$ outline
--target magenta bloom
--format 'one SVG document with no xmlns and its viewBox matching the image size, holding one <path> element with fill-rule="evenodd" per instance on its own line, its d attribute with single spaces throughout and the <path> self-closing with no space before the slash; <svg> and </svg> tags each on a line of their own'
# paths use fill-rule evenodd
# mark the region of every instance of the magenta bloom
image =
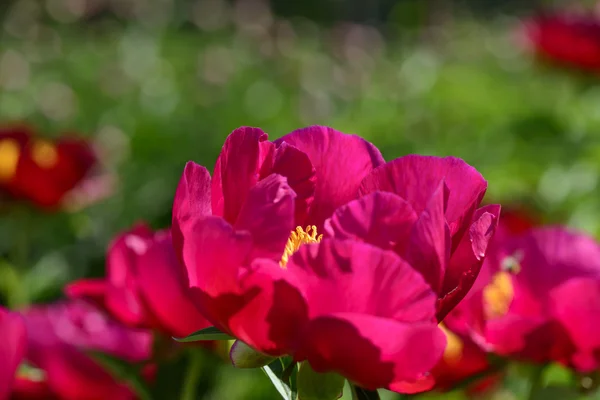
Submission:
<svg viewBox="0 0 600 400">
<path fill-rule="evenodd" d="M 499 209 L 496 205 L 477 210 L 487 184 L 474 169 L 459 159 L 409 156 L 385 164 L 377 148 L 362 139 L 324 127 L 311 127 L 292 132 L 273 143 L 266 141 L 266 134 L 257 128 L 239 128 L 228 137 L 216 165 L 213 178 L 205 168 L 190 162 L 186 166 L 176 194 L 173 211 L 173 239 L 184 264 L 197 307 L 211 323 L 262 352 L 276 356 L 291 354 L 297 361 L 308 360 L 316 371 L 336 371 L 366 388 L 386 387 L 398 391 L 425 390 L 434 383 L 425 375 L 439 360 L 445 346 L 445 337 L 436 324 L 469 290 L 481 266 L 488 242 L 495 229 Z M 316 233 L 324 227 L 325 239 Z"/>
<path fill-rule="evenodd" d="M 481 276 L 482 281 L 476 284 L 477 289 L 456 309 L 457 323 L 468 327 L 476 339 L 491 351 L 504 356 L 541 363 L 556 361 L 586 373 L 600 367 L 600 339 L 595 324 L 600 317 L 600 246 L 590 237 L 559 227 L 533 228 L 523 235 L 511 237 L 498 244 L 497 257 L 491 258 L 486 267 L 491 272 Z"/>
<path fill-rule="evenodd" d="M 132 362 L 140 362 L 149 359 L 151 344 L 151 335 L 145 332 L 130 330 L 112 320 L 89 304 L 81 301 L 72 301 L 31 308 L 23 313 L 27 331 L 27 350 L 26 361 L 30 368 L 18 376 L 13 394 L 13 398 L 38 399 L 56 398 L 63 400 L 103 400 L 107 399 L 124 400 L 133 400 L 134 396 L 128 387 L 119 382 L 85 352 L 92 351 L 102 352 Z"/>
<path fill-rule="evenodd" d="M 15 373 L 25 354 L 26 348 L 26 334 L 24 322 L 20 315 L 0 309 L 0 361 L 0 396 L 0 400 L 4 400 L 8 398 L 11 393 L 14 382 Z"/>
<path fill-rule="evenodd" d="M 182 267 L 174 251 L 170 231 L 153 232 L 144 225 L 138 225 L 131 230 L 120 235 L 111 243 L 107 257 L 107 279 L 83 279 L 68 286 L 65 291 L 72 297 L 86 297 L 99 303 L 112 315 L 127 326 L 133 327 L 154 328 L 170 336 L 183 337 L 209 325 L 192 303 L 187 288 L 187 281 Z"/>
</svg>

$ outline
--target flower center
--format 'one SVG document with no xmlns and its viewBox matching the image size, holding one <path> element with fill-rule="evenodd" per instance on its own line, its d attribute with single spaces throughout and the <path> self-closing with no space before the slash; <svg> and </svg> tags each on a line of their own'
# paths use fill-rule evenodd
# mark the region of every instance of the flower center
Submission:
<svg viewBox="0 0 600 400">
<path fill-rule="evenodd" d="M 290 236 L 286 244 L 285 249 L 280 262 L 280 267 L 285 268 L 290 257 L 304 244 L 319 243 L 322 239 L 323 235 L 318 235 L 316 226 L 312 225 L 313 226 L 307 226 L 305 230 L 301 226 L 296 227 L 295 231 L 292 231 Z"/>
<path fill-rule="evenodd" d="M 8 181 L 15 175 L 17 167 L 20 154 L 20 147 L 17 141 L 12 139 L 5 139 L 0 141 L 0 181 Z"/>
<path fill-rule="evenodd" d="M 47 169 L 54 167 L 58 161 L 58 153 L 56 147 L 52 144 L 46 141 L 42 140 L 37 140 L 32 143 L 31 149 L 31 155 L 33 160 L 36 164 L 42 168 Z"/>
<path fill-rule="evenodd" d="M 501 271 L 493 275 L 492 282 L 485 287 L 483 291 L 484 308 L 487 319 L 504 316 L 507 313 L 514 296 L 514 289 L 513 287 L 511 273 L 507 271 Z"/>
<path fill-rule="evenodd" d="M 459 363 L 462 357 L 463 349 L 464 345 L 462 340 L 455 334 L 446 328 L 444 324 L 440 324 L 439 326 L 446 336 L 447 344 L 443 356 L 445 362 L 451 365 L 455 365 Z"/>
</svg>

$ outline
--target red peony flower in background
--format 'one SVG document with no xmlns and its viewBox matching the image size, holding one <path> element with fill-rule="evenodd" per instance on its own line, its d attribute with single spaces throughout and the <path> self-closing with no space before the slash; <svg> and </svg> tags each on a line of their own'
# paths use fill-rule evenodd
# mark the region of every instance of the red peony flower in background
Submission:
<svg viewBox="0 0 600 400">
<path fill-rule="evenodd" d="M 55 141 L 51 141 L 38 137 L 30 128 L 23 126 L 14 126 L 6 128 L 0 128 L 0 190 L 17 199 L 28 200 L 40 207 L 47 209 L 54 209 L 60 206 L 65 195 L 81 182 L 96 162 L 95 156 L 89 144 L 83 140 L 65 137 Z"/>
<path fill-rule="evenodd" d="M 544 59 L 554 63 L 594 72 L 600 72 L 600 21 L 595 15 L 581 15 L 556 14 L 533 17 L 524 22 L 524 34 L 529 46 L 534 53 Z"/>
<path fill-rule="evenodd" d="M 26 334 L 24 322 L 20 315 L 0 309 L 0 361 L 0 396 L 0 400 L 8 399 L 13 389 L 15 373 L 25 354 L 26 348 Z"/>
<path fill-rule="evenodd" d="M 101 352 L 131 362 L 143 362 L 149 359 L 151 348 L 151 334 L 143 331 L 137 331 L 126 328 L 110 319 L 91 304 L 81 301 L 68 301 L 45 306 L 36 306 L 22 312 L 27 332 L 27 351 L 24 362 L 18 372 L 11 399 L 103 400 L 107 399 L 124 400 L 132 400 L 136 397 L 125 384 L 119 382 L 106 370 L 86 353 L 92 351 Z"/>
<path fill-rule="evenodd" d="M 507 238 L 497 245 L 496 256 L 489 259 L 489 273 L 482 275 L 473 292 L 456 310 L 456 326 L 466 327 L 474 339 L 489 351 L 504 356 L 532 362 L 544 363 L 556 361 L 582 372 L 588 372 L 600 367 L 600 339 L 594 326 L 600 315 L 600 246 L 591 237 L 560 227 L 542 227 L 532 229 L 522 234 Z"/>
<path fill-rule="evenodd" d="M 499 206 L 477 209 L 487 185 L 479 173 L 459 159 L 409 156 L 385 164 L 377 148 L 356 135 L 345 135 L 330 128 L 314 126 L 296 131 L 272 143 L 266 140 L 266 134 L 257 128 L 239 128 L 226 139 L 212 178 L 206 169 L 191 162 L 187 164 L 175 196 L 173 212 L 173 242 L 185 265 L 191 290 L 200 311 L 212 324 L 264 353 L 275 356 L 290 354 L 298 361 L 307 360 L 317 372 L 335 371 L 367 389 L 383 387 L 402 392 L 423 391 L 434 384 L 427 374 L 441 357 L 446 340 L 436 323 L 463 297 L 473 283 L 495 229 Z M 324 227 L 325 238 L 317 234 Z"/>
<path fill-rule="evenodd" d="M 117 236 L 110 246 L 107 255 L 107 279 L 84 279 L 70 284 L 65 291 L 71 297 L 86 297 L 99 303 L 112 315 L 126 325 L 133 327 L 154 328 L 170 336 L 183 337 L 210 325 L 196 309 L 188 293 L 185 273 L 174 251 L 170 231 L 152 232 L 146 225 L 138 225 L 129 231 Z"/>
</svg>

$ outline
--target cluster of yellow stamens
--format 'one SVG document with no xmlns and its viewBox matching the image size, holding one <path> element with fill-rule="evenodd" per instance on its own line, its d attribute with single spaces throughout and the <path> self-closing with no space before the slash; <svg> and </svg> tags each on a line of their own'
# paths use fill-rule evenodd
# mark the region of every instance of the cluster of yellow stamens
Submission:
<svg viewBox="0 0 600 400">
<path fill-rule="evenodd" d="M 316 226 L 312 225 L 313 226 L 307 226 L 305 230 L 301 226 L 296 227 L 295 231 L 292 231 L 290 236 L 286 244 L 285 249 L 280 262 L 280 266 L 284 268 L 292 255 L 304 244 L 317 243 L 322 240 L 323 235 L 318 235 Z"/>
<path fill-rule="evenodd" d="M 506 257 L 501 264 L 501 270 L 494 275 L 491 283 L 486 286 L 483 291 L 484 309 L 487 318 L 501 317 L 507 313 L 514 297 L 514 289 L 512 280 L 512 276 L 520 273 L 521 269 L 520 261 L 523 255 L 518 252 L 514 254 Z"/>
</svg>

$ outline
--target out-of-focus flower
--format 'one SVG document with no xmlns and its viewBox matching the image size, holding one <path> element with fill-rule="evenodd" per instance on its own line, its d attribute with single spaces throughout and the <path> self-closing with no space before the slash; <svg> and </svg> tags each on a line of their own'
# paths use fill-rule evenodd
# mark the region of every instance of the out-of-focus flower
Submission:
<svg viewBox="0 0 600 400">
<path fill-rule="evenodd" d="M 27 333 L 27 352 L 24 363 L 19 370 L 11 399 L 97 400 L 114 399 L 135 399 L 133 392 L 124 384 L 118 381 L 86 352 L 101 352 L 133 363 L 146 361 L 150 357 L 151 343 L 151 334 L 147 332 L 131 330 L 112 320 L 91 304 L 81 301 L 69 301 L 46 306 L 36 306 L 23 312 Z"/>
<path fill-rule="evenodd" d="M 47 209 L 54 209 L 60 206 L 65 194 L 82 181 L 96 162 L 96 158 L 88 142 L 78 139 L 65 137 L 55 141 L 50 141 L 36 136 L 32 130 L 24 126 L 14 126 L 0 129 L 0 191 L 4 191 L 14 198 L 28 200 L 40 207 Z"/>
<path fill-rule="evenodd" d="M 86 297 L 100 303 L 113 316 L 128 326 L 134 327 L 153 328 L 172 336 L 183 337 L 210 325 L 196 309 L 189 295 L 184 271 L 173 249 L 170 230 L 152 232 L 146 225 L 138 225 L 129 231 L 117 236 L 110 246 L 107 255 L 107 279 L 84 279 L 68 285 L 65 292 L 71 297 Z"/>
<path fill-rule="evenodd" d="M 580 15 L 556 14 L 554 15 L 544 15 L 531 18 L 523 23 L 523 31 L 528 45 L 535 54 L 551 62 L 587 71 L 600 72 L 600 21 L 595 15 Z"/>
<path fill-rule="evenodd" d="M 24 322 L 20 315 L 0 309 L 0 361 L 0 399 L 3 400 L 8 399 L 13 388 L 15 373 L 25 354 L 26 348 L 26 334 Z"/>
<path fill-rule="evenodd" d="M 481 275 L 482 282 L 477 282 L 475 291 L 456 309 L 456 326 L 467 327 L 475 340 L 487 350 L 500 355 L 528 361 L 541 363 L 556 361 L 582 372 L 588 372 L 600 366 L 600 338 L 594 326 L 600 315 L 600 247 L 591 237 L 560 227 L 539 227 L 502 241 L 494 251 L 498 256 L 489 259 L 490 273 Z"/>
<path fill-rule="evenodd" d="M 255 128 L 240 128 L 228 136 L 211 178 L 206 168 L 188 162 L 176 193 L 173 211 L 173 240 L 187 271 L 191 291 L 202 314 L 219 329 L 229 333 L 263 353 L 275 356 L 290 354 L 298 361 L 307 360 L 317 372 L 335 371 L 366 388 L 384 387 L 403 392 L 427 390 L 433 383 L 426 373 L 439 361 L 446 340 L 436 324 L 466 293 L 475 279 L 496 225 L 499 206 L 477 209 L 487 185 L 478 172 L 460 159 L 412 156 L 403 157 L 386 164 L 375 146 L 354 135 L 345 135 L 330 128 L 314 126 L 296 131 L 270 143 L 265 133 Z M 325 239 L 316 233 L 324 227 Z"/>
</svg>

